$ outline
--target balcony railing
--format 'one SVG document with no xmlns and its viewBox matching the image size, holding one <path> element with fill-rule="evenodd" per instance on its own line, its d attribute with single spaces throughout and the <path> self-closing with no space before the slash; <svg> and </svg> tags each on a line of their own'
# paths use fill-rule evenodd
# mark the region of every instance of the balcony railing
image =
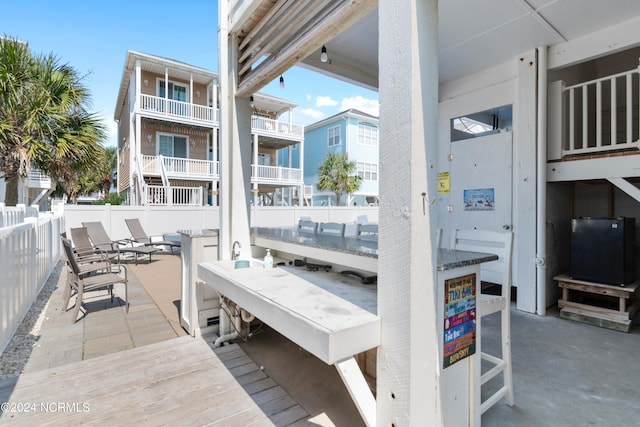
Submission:
<svg viewBox="0 0 640 427">
<path fill-rule="evenodd" d="M 303 139 L 304 135 L 304 126 L 300 125 L 290 124 L 288 122 L 284 122 L 254 115 L 252 117 L 252 132 L 275 137 Z"/>
<path fill-rule="evenodd" d="M 171 187 L 159 186 L 145 185 L 144 190 L 146 205 L 169 206 L 174 206 L 178 205 L 183 206 L 201 206 L 203 203 L 203 191 L 202 187 L 179 187 L 169 186 Z"/>
<path fill-rule="evenodd" d="M 640 70 L 636 68 L 628 71 L 562 88 L 562 102 L 564 106 L 563 133 L 562 156 L 623 150 L 639 148 L 639 127 L 640 119 L 638 107 L 638 94 L 640 90 L 638 75 Z"/>
<path fill-rule="evenodd" d="M 142 172 L 146 175 L 161 175 L 161 166 L 163 166 L 167 176 L 173 178 L 179 177 L 182 178 L 209 178 L 214 179 L 219 177 L 219 163 L 217 162 L 206 160 L 190 159 L 171 157 L 142 155 Z"/>
<path fill-rule="evenodd" d="M 28 175 L 28 182 L 27 184 L 29 188 L 37 188 L 48 189 L 53 188 L 51 178 L 47 174 L 42 171 L 38 169 L 30 169 Z"/>
<path fill-rule="evenodd" d="M 218 110 L 211 107 L 190 103 L 168 99 L 150 95 L 140 94 L 140 108 L 142 111 L 149 112 L 162 116 L 191 120 L 209 124 L 218 122 Z"/>
<path fill-rule="evenodd" d="M 142 155 L 142 171 L 144 175 L 161 176 L 161 167 L 164 167 L 167 177 L 173 178 L 194 179 L 219 179 L 219 162 L 204 160 L 188 159 L 171 157 Z M 276 166 L 252 165 L 252 182 L 261 183 L 302 184 L 302 173 L 301 169 L 289 168 Z"/>
<path fill-rule="evenodd" d="M 252 174 L 251 181 L 257 183 L 267 183 L 290 184 L 302 184 L 302 173 L 301 169 L 287 168 L 286 167 L 258 165 L 252 165 Z"/>
</svg>

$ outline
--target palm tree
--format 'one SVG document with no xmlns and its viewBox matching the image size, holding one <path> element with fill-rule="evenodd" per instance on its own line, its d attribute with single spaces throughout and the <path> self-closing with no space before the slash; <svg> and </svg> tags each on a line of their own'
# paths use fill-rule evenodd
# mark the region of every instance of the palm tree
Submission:
<svg viewBox="0 0 640 427">
<path fill-rule="evenodd" d="M 18 200 L 18 184 L 21 177 L 25 177 L 30 167 L 39 168 L 54 180 L 67 180 L 77 172 L 94 168 L 103 150 L 101 143 L 106 134 L 105 127 L 89 110 L 89 94 L 79 75 L 71 66 L 62 63 L 53 55 L 33 55 L 29 49 L 28 44 L 9 37 L 0 37 L 0 173 L 6 180 L 5 205 L 15 205 Z"/>
<path fill-rule="evenodd" d="M 343 193 L 349 194 L 358 190 L 363 177 L 354 174 L 357 167 L 355 161 L 349 161 L 348 156 L 344 153 L 329 153 L 325 158 L 323 162 L 318 169 L 318 180 L 316 187 L 320 190 L 330 190 L 336 194 L 337 206 L 341 205 L 341 198 Z"/>
</svg>

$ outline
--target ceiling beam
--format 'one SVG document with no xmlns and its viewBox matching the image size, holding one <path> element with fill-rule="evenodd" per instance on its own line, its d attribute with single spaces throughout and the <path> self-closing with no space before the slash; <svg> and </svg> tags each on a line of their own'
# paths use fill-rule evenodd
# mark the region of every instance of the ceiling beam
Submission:
<svg viewBox="0 0 640 427">
<path fill-rule="evenodd" d="M 300 62 L 309 55 L 338 34 L 348 28 L 377 7 L 377 0 L 352 0 L 341 5 L 330 13 L 327 17 L 298 38 L 290 41 L 282 50 L 269 56 L 257 67 L 249 72 L 238 85 L 237 96 L 247 97 L 256 92 L 290 68 Z"/>
</svg>

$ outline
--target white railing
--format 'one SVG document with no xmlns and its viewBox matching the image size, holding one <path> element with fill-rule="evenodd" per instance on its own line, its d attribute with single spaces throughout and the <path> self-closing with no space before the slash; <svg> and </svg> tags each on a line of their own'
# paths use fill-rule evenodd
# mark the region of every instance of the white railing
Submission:
<svg viewBox="0 0 640 427">
<path fill-rule="evenodd" d="M 288 168 L 277 166 L 252 165 L 252 173 L 251 180 L 258 183 L 265 182 L 300 184 L 302 183 L 302 172 L 300 169 Z"/>
<path fill-rule="evenodd" d="M 202 187 L 186 187 L 164 186 L 159 186 L 145 185 L 144 191 L 145 197 L 145 201 L 147 205 L 164 206 L 201 206 L 203 203 L 203 191 Z"/>
<path fill-rule="evenodd" d="M 140 94 L 140 109 L 143 111 L 161 114 L 166 116 L 190 119 L 202 122 L 213 123 L 218 121 L 218 114 L 217 110 L 211 107 L 174 100 L 144 94 Z"/>
<path fill-rule="evenodd" d="M 21 223 L 0 229 L 0 318 L 2 322 L 2 327 L 0 331 L 0 353 L 4 350 L 61 257 L 61 250 L 60 233 L 65 230 L 63 213 L 52 214 L 48 213 L 36 218 L 28 217 Z"/>
<path fill-rule="evenodd" d="M 640 67 L 628 71 L 562 88 L 565 119 L 563 119 L 564 127 L 563 138 L 566 142 L 562 146 L 562 156 L 640 148 L 638 133 L 640 120 L 637 102 L 640 91 L 640 85 L 638 79 Z M 634 106 L 634 96 L 637 100 Z"/>
<path fill-rule="evenodd" d="M 167 175 L 171 177 L 191 177 L 216 178 L 219 176 L 218 171 L 218 166 L 217 162 L 206 160 L 202 160 L 181 158 L 160 156 L 162 164 Z"/>
<path fill-rule="evenodd" d="M 304 137 L 304 126 L 292 124 L 289 123 L 254 115 L 251 117 L 252 121 L 252 132 L 277 137 L 301 139 Z"/>
<path fill-rule="evenodd" d="M 214 161 L 193 159 L 159 156 L 141 155 L 141 164 L 142 172 L 146 175 L 162 175 L 162 167 L 168 177 L 175 177 L 208 178 L 213 179 L 219 177 L 219 163 Z"/>
<path fill-rule="evenodd" d="M 143 155 L 141 157 L 141 166 L 142 172 L 146 175 L 160 175 L 160 164 L 157 156 Z"/>
<path fill-rule="evenodd" d="M 27 185 L 31 188 L 44 188 L 49 189 L 53 188 L 52 181 L 49 175 L 38 169 L 30 169 L 28 175 L 28 180 Z"/>
</svg>

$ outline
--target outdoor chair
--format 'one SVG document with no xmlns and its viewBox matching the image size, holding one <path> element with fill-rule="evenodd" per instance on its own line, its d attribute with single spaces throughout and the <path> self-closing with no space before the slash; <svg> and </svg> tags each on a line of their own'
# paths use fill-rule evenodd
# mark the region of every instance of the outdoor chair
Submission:
<svg viewBox="0 0 640 427">
<path fill-rule="evenodd" d="M 147 247 L 143 246 L 139 247 L 126 246 L 130 243 L 126 240 L 120 241 L 113 241 L 108 235 L 101 222 L 82 222 L 83 226 L 86 227 L 90 240 L 97 249 L 110 254 L 117 254 L 118 262 L 120 259 L 120 253 L 128 253 L 134 256 L 134 260 L 137 265 L 140 255 L 147 255 L 149 258 L 149 262 L 151 262 L 151 255 L 160 250 L 159 248 Z"/>
<path fill-rule="evenodd" d="M 378 224 L 372 224 L 367 223 L 367 224 L 357 224 L 357 230 L 356 234 L 358 239 L 363 240 L 374 241 L 378 241 Z"/>
<path fill-rule="evenodd" d="M 318 224 L 317 223 L 310 220 L 302 219 L 300 219 L 297 228 L 298 232 L 305 233 L 315 234 L 316 233 L 318 228 Z"/>
<path fill-rule="evenodd" d="M 130 231 L 132 236 L 131 241 L 142 244 L 146 246 L 168 246 L 173 254 L 174 247 L 181 247 L 181 244 L 177 242 L 168 240 L 152 240 L 150 236 L 145 232 L 138 218 L 132 218 L 130 219 L 125 219 L 126 224 Z"/>
<path fill-rule="evenodd" d="M 108 257 L 104 253 L 96 254 L 92 253 L 87 255 L 86 250 L 82 249 L 79 251 L 75 248 L 73 248 L 73 255 L 74 253 L 80 271 L 83 272 L 110 271 L 111 263 Z M 72 286 L 73 278 L 69 264 L 67 260 L 67 282 L 63 294 L 63 305 L 61 309 L 66 310 L 71 296 L 75 287 Z M 66 232 L 61 233 L 61 238 L 66 239 L 67 237 Z M 74 233 L 74 229 L 71 229 L 72 236 Z"/>
<path fill-rule="evenodd" d="M 330 222 L 326 223 L 320 223 L 318 227 L 318 234 L 329 235 L 333 236 L 344 237 L 345 228 L 345 224 L 341 223 Z"/>
<path fill-rule="evenodd" d="M 71 240 L 63 237 L 61 239 L 67 260 L 67 264 L 70 275 L 69 290 L 65 289 L 63 308 L 66 312 L 73 290 L 76 292 L 76 300 L 71 317 L 72 323 L 76 322 L 78 313 L 82 305 L 82 300 L 86 292 L 97 290 L 108 290 L 110 295 L 111 300 L 113 303 L 113 288 L 115 284 L 123 283 L 125 288 L 125 298 L 124 298 L 127 314 L 129 310 L 128 295 L 128 284 L 127 271 L 125 267 L 121 265 L 117 265 L 119 273 L 124 271 L 124 277 L 114 272 L 113 265 L 107 261 L 106 264 L 96 263 L 81 264 L 73 250 Z"/>
<path fill-rule="evenodd" d="M 87 228 L 85 227 L 70 228 L 72 243 L 73 241 L 74 250 L 78 257 L 83 261 L 100 260 L 105 260 L 105 258 L 112 260 L 117 258 L 117 253 L 106 251 L 94 246 L 90 239 Z"/>
<path fill-rule="evenodd" d="M 476 347 L 480 353 L 481 359 L 490 363 L 493 367 L 480 376 L 481 387 L 499 374 L 503 373 L 503 381 L 501 387 L 485 400 L 480 402 L 480 414 L 484 413 L 502 398 L 506 397 L 507 405 L 514 406 L 514 400 L 510 338 L 511 263 L 513 233 L 509 232 L 497 232 L 485 230 L 455 230 L 452 236 L 452 249 L 495 254 L 499 256 L 498 260 L 481 264 L 480 283 L 476 306 L 476 315 L 479 321 L 484 316 L 497 312 L 501 312 L 501 357 L 497 357 L 482 350 L 480 333 L 476 334 Z M 482 293 L 482 283 L 501 284 L 501 292 L 497 295 Z"/>
<path fill-rule="evenodd" d="M 118 260 L 120 260 L 120 253 L 127 253 L 134 256 L 134 260 L 137 265 L 140 255 L 147 255 L 149 258 L 149 262 L 151 262 L 151 255 L 161 250 L 159 248 L 140 246 L 132 246 L 130 240 L 126 239 L 122 240 L 112 240 L 108 235 L 101 222 L 83 222 L 83 226 L 87 228 L 89 236 L 95 247 L 104 251 L 118 253 Z"/>
</svg>

